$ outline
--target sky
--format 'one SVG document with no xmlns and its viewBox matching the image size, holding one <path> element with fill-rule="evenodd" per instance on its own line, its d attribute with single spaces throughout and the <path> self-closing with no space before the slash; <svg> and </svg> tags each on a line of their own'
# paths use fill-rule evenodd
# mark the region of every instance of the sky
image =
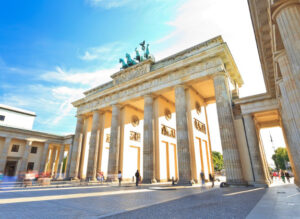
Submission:
<svg viewBox="0 0 300 219">
<path fill-rule="evenodd" d="M 140 1 L 126 0 L 10 0 L 10 1 L 0 1 L 0 103 L 32 111 L 37 114 L 34 126 L 35 130 L 59 134 L 74 133 L 76 122 L 76 111 L 71 102 L 82 97 L 84 91 L 111 80 L 110 75 L 119 70 L 120 66 L 118 59 L 125 56 L 126 51 L 132 53 L 141 41 L 145 40 L 150 43 L 150 51 L 158 60 L 217 36 L 221 35 L 228 44 L 245 83 L 240 90 L 241 97 L 265 92 L 265 88 L 259 60 L 247 0 L 146 0 Z M 216 150 L 220 150 L 217 122 L 211 126 L 214 143 Z M 213 113 L 215 107 L 211 107 Z"/>
</svg>

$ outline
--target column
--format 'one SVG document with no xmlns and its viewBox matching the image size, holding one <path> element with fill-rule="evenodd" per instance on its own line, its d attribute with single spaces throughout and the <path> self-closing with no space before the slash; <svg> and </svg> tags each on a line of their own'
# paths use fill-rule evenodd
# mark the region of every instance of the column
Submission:
<svg viewBox="0 0 300 219">
<path fill-rule="evenodd" d="M 119 168 L 119 161 L 120 141 L 120 133 L 121 129 L 120 125 L 121 123 L 120 118 L 120 114 L 121 108 L 120 110 L 120 105 L 116 104 L 112 106 L 112 116 L 111 125 L 110 144 L 109 152 L 108 171 L 108 180 L 115 181 L 117 180 L 117 176 Z"/>
<path fill-rule="evenodd" d="M 96 181 L 97 167 L 97 163 L 100 137 L 100 131 L 101 125 L 100 121 L 101 113 L 98 111 L 94 111 L 93 114 L 92 127 L 89 145 L 89 153 L 87 171 L 87 176 L 90 180 L 95 181 Z"/>
<path fill-rule="evenodd" d="M 292 72 L 297 87 L 298 93 L 300 90 L 300 33 L 299 29 L 300 25 L 300 0 L 284 0 L 286 1 L 281 0 L 272 6 L 272 16 L 273 20 L 277 23 L 282 40 L 291 66 Z"/>
<path fill-rule="evenodd" d="M 244 182 L 243 178 L 241 165 L 237 142 L 235 134 L 233 118 L 231 100 L 228 83 L 225 73 L 219 73 L 214 76 L 214 84 L 216 100 L 216 104 L 219 124 L 221 141 L 222 145 L 224 164 L 226 175 L 227 183 L 232 184 L 243 184 Z"/>
<path fill-rule="evenodd" d="M 51 176 L 53 176 L 53 175 L 55 171 L 55 166 L 56 156 L 57 156 L 56 154 L 57 150 L 55 146 L 53 146 L 51 157 L 50 164 L 49 162 Z"/>
<path fill-rule="evenodd" d="M 69 177 L 73 178 L 74 179 L 78 179 L 79 166 L 80 162 L 80 158 L 82 143 L 83 133 L 83 129 L 84 119 L 82 116 L 78 116 L 77 118 L 77 122 L 74 140 L 72 148 L 72 154 L 70 162 L 71 162 L 70 166 Z"/>
<path fill-rule="evenodd" d="M 293 172 L 295 176 L 295 182 L 299 187 L 300 185 L 300 156 L 299 141 L 300 135 L 299 137 L 299 132 L 297 128 L 295 119 L 293 118 L 290 105 L 287 101 L 283 96 L 286 96 L 286 90 L 283 84 L 281 83 L 279 84 L 282 96 L 281 100 L 282 102 L 281 107 L 282 105 L 282 121 L 287 140 L 288 141 L 287 148 L 288 151 L 291 156 L 290 159 L 291 164 L 292 162 Z"/>
<path fill-rule="evenodd" d="M 187 118 L 187 99 L 186 95 L 185 86 L 181 85 L 179 85 L 175 87 L 175 98 L 176 118 L 177 146 L 178 160 L 179 184 L 189 184 L 193 183 L 192 180 L 191 159 L 189 141 Z"/>
<path fill-rule="evenodd" d="M 60 148 L 59 157 L 58 166 L 57 173 L 56 177 L 60 179 L 62 179 L 63 178 L 62 173 L 63 164 L 64 158 L 65 146 L 63 143 Z"/>
<path fill-rule="evenodd" d="M 156 182 L 155 175 L 155 154 L 154 149 L 155 151 L 154 130 L 154 115 L 153 106 L 154 98 L 153 96 L 149 94 L 144 97 L 144 129 L 143 150 L 143 182 L 146 183 L 151 183 Z"/>
<path fill-rule="evenodd" d="M 248 115 L 243 115 L 244 119 L 246 136 L 249 149 L 250 157 L 250 158 L 252 162 L 252 167 L 254 178 L 254 184 L 259 185 L 259 184 L 264 185 L 268 184 L 266 180 L 266 177 L 264 173 L 264 169 L 258 141 L 255 124 L 251 114 L 246 114 Z"/>
<path fill-rule="evenodd" d="M 72 153 L 72 141 L 69 145 L 69 147 L 67 157 L 67 164 L 65 172 L 66 176 L 65 178 L 69 178 L 70 177 L 70 173 L 68 172 L 70 172 L 70 168 Z"/>
<path fill-rule="evenodd" d="M 45 172 L 45 169 L 47 158 L 49 146 L 49 142 L 45 142 L 44 145 L 43 151 L 41 156 L 40 167 L 39 172 L 41 173 Z"/>
<path fill-rule="evenodd" d="M 0 172 L 2 172 L 3 173 L 5 169 L 6 162 L 7 156 L 11 141 L 11 138 L 10 137 L 6 137 L 5 140 L 5 141 L 2 152 L 1 151 L 0 162 Z"/>
<path fill-rule="evenodd" d="M 27 170 L 28 158 L 30 150 L 32 143 L 32 141 L 26 141 L 25 149 L 24 152 L 21 162 L 20 170 L 18 171 L 22 172 L 26 172 Z"/>
</svg>

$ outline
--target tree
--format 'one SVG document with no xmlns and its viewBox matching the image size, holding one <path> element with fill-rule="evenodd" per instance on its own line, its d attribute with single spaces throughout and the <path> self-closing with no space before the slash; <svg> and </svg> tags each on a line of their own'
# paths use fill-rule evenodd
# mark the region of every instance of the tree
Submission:
<svg viewBox="0 0 300 219">
<path fill-rule="evenodd" d="M 223 157 L 221 153 L 216 151 L 212 151 L 212 157 L 214 166 L 214 170 L 216 171 L 220 171 L 222 170 L 224 165 L 223 164 Z"/>
<path fill-rule="evenodd" d="M 288 155 L 286 148 L 280 147 L 275 150 L 275 154 L 272 155 L 272 159 L 273 159 L 277 170 L 282 169 L 282 170 L 286 170 L 286 162 L 290 161 L 289 160 Z"/>
</svg>

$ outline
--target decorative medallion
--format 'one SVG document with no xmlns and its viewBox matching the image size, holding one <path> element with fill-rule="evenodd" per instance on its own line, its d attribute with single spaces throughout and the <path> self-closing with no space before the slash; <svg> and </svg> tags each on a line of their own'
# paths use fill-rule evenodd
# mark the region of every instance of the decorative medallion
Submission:
<svg viewBox="0 0 300 219">
<path fill-rule="evenodd" d="M 139 118 L 135 115 L 133 116 L 132 116 L 131 120 L 131 124 L 135 127 L 139 125 Z"/>
<path fill-rule="evenodd" d="M 105 139 L 106 143 L 110 143 L 110 134 L 106 134 L 106 141 Z"/>
<path fill-rule="evenodd" d="M 166 121 L 167 120 L 170 120 L 172 117 L 171 111 L 167 108 L 166 108 L 164 112 L 165 116 Z"/>
<path fill-rule="evenodd" d="M 201 106 L 199 102 L 197 100 L 195 103 L 195 106 L 197 114 L 200 114 L 201 112 Z"/>
<path fill-rule="evenodd" d="M 132 141 L 136 141 L 140 142 L 141 138 L 141 134 L 137 132 L 131 131 L 130 132 L 130 140 Z"/>
</svg>

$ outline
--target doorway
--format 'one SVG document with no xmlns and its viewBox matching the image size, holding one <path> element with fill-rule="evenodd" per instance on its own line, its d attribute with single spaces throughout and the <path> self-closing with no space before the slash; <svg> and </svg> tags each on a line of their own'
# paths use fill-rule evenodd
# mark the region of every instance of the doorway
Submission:
<svg viewBox="0 0 300 219">
<path fill-rule="evenodd" d="M 17 165 L 17 161 L 7 161 L 5 168 L 4 175 L 9 176 L 15 176 L 16 172 Z"/>
</svg>

